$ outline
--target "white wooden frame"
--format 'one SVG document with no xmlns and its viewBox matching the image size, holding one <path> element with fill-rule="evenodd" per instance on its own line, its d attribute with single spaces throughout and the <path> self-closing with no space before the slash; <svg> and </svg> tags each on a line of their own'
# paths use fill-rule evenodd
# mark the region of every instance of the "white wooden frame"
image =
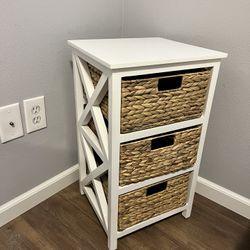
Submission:
<svg viewBox="0 0 250 250">
<path fill-rule="evenodd" d="M 201 159 L 208 123 L 213 98 L 220 65 L 220 60 L 175 64 L 156 66 L 124 69 L 111 71 L 78 51 L 73 51 L 74 82 L 75 90 L 76 106 L 78 149 L 80 170 L 80 192 L 86 194 L 108 237 L 108 245 L 110 250 L 117 249 L 117 240 L 121 237 L 177 213 L 181 213 L 186 218 L 190 217 L 191 213 L 194 195 Z M 130 133 L 124 134 L 120 133 L 121 84 L 121 77 L 173 71 L 206 67 L 213 67 L 212 75 L 207 96 L 207 100 L 204 112 L 200 118 Z M 196 125 L 202 125 L 202 129 L 197 156 L 197 160 L 193 167 L 188 169 L 168 174 L 125 186 L 119 188 L 119 166 L 120 144 L 126 142 L 176 130 Z M 161 181 L 162 181 L 187 172 L 191 172 L 191 177 L 189 182 L 188 199 L 186 205 L 145 221 L 119 232 L 117 229 L 118 215 L 118 199 L 119 195 Z M 109 96 L 109 124 L 108 133 L 106 128 L 101 110 L 99 105 L 108 90 Z M 94 88 L 86 62 L 90 63 L 101 70 L 103 73 L 95 89 Z M 106 201 L 103 188 L 100 180 L 100 176 L 108 171 L 108 201 Z M 92 116 L 98 136 L 98 138 L 87 125 Z M 93 149 L 104 162 L 99 166 L 97 166 L 93 153 Z M 92 182 L 92 187 L 88 186 Z"/>
</svg>

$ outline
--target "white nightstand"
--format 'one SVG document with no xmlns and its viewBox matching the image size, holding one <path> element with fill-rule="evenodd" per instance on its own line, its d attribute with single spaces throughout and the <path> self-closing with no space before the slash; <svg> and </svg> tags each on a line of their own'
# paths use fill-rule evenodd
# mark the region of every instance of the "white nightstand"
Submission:
<svg viewBox="0 0 250 250">
<path fill-rule="evenodd" d="M 219 52 L 185 44 L 161 38 L 129 38 L 127 39 L 70 40 L 68 43 L 72 49 L 73 59 L 75 92 L 77 125 L 80 181 L 80 191 L 87 196 L 108 237 L 109 249 L 113 250 L 117 248 L 117 239 L 144 227 L 175 214 L 181 212 L 186 219 L 190 216 L 206 132 L 221 59 L 227 57 L 226 53 Z M 173 122 L 165 120 L 163 110 L 163 117 L 156 125 L 142 122 L 141 130 L 137 123 L 133 129 L 133 121 L 127 131 L 122 129 L 121 123 L 127 118 L 120 114 L 125 110 L 122 91 L 122 80 L 127 81 L 135 79 L 151 79 L 153 83 L 163 77 L 175 76 L 175 88 L 164 90 L 163 97 L 155 97 L 161 99 L 171 91 L 180 90 L 181 82 L 179 87 L 177 81 L 182 80 L 194 73 L 199 74 L 205 70 L 209 70 L 209 79 L 199 80 L 208 83 L 202 95 L 196 82 L 192 85 L 197 92 L 192 104 L 185 103 L 177 96 L 178 107 L 183 107 L 183 113 L 194 110 L 195 115 L 185 118 L 173 118 Z M 200 125 L 200 132 L 196 150 L 195 161 L 187 167 L 160 174 L 151 169 L 151 177 L 144 177 L 140 175 L 140 179 L 125 185 L 119 185 L 120 171 L 120 147 L 124 144 L 173 133 L 196 127 Z M 151 191 L 145 195 L 158 195 L 165 190 L 169 179 L 185 175 L 189 175 L 184 204 L 175 208 L 152 216 L 122 230 L 118 230 L 119 217 L 118 210 L 119 196 L 141 189 L 147 190 L 155 184 L 165 182 L 165 187 L 160 187 L 160 191 Z M 106 198 L 101 177 L 108 172 L 108 193 Z M 94 80 L 90 72 L 90 64 L 100 73 L 100 79 Z M 150 104 L 138 105 L 138 109 L 145 107 L 141 112 L 147 116 L 146 108 L 150 108 Z M 201 100 L 205 100 L 199 114 L 195 105 Z M 181 164 L 187 160 L 188 156 L 182 153 Z M 101 112 L 105 109 L 101 104 L 106 97 L 106 112 Z M 170 154 L 178 155 L 181 148 L 175 152 Z M 159 86 L 155 94 L 163 90 Z M 160 156 L 164 166 L 164 156 Z M 135 173 L 131 172 L 131 181 Z M 129 181 L 130 175 L 127 174 L 127 181 Z M 181 145 L 189 145 L 189 141 Z M 137 95 L 138 101 L 142 97 Z M 175 143 L 169 141 L 169 145 Z M 134 108 L 137 107 L 135 101 Z M 146 118 L 150 120 L 150 115 Z"/>
</svg>

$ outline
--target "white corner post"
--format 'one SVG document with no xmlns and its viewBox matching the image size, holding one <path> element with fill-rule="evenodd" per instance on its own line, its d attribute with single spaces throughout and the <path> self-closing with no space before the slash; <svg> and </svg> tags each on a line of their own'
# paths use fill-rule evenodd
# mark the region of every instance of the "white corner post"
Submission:
<svg viewBox="0 0 250 250">
<path fill-rule="evenodd" d="M 78 69 L 76 61 L 76 57 L 73 53 L 72 56 L 73 67 L 74 87 L 75 100 L 76 116 L 76 122 L 77 136 L 78 152 L 79 172 L 79 184 L 80 192 L 82 195 L 84 194 L 83 189 L 81 185 L 81 181 L 85 178 L 86 174 L 86 166 L 85 157 L 83 153 L 83 150 L 80 137 L 79 125 L 79 121 L 84 108 L 84 105 L 86 105 L 86 100 L 84 95 L 83 88 Z"/>
<path fill-rule="evenodd" d="M 205 108 L 203 115 L 203 119 L 202 128 L 199 145 L 197 153 L 197 162 L 196 160 L 194 171 L 191 173 L 189 183 L 188 193 L 187 206 L 186 210 L 183 211 L 182 214 L 185 218 L 189 218 L 191 215 L 194 197 L 199 171 L 205 140 L 208 124 L 214 94 L 220 66 L 220 61 L 219 61 L 212 64 L 213 69 L 212 70 L 212 74 L 209 86 L 209 88 L 207 96 L 207 100 Z"/>
<path fill-rule="evenodd" d="M 109 102 L 108 106 L 109 112 L 109 155 L 108 166 L 109 170 L 108 175 L 108 228 L 108 242 L 109 250 L 113 250 L 117 249 L 118 229 L 118 209 L 119 187 L 119 175 L 120 141 L 120 120 L 121 98 L 121 77 L 114 73 L 109 77 L 109 86 L 108 90 L 109 96 Z"/>
</svg>

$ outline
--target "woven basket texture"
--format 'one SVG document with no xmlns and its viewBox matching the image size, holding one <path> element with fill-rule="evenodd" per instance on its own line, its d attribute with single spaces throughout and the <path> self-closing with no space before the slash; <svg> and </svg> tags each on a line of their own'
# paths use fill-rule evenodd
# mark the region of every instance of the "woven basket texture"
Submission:
<svg viewBox="0 0 250 250">
<path fill-rule="evenodd" d="M 124 186 L 158 176 L 171 173 L 192 167 L 196 161 L 201 130 L 201 126 L 191 128 L 169 133 L 165 135 L 156 136 L 120 145 L 120 164 L 119 185 Z M 161 138 L 171 137 L 172 135 L 174 138 L 174 144 L 156 149 L 151 150 L 152 141 Z M 88 125 L 97 136 L 97 133 L 92 119 Z"/>
<path fill-rule="evenodd" d="M 156 185 L 160 183 L 148 186 L 142 188 L 119 196 L 118 213 L 118 230 L 121 231 L 127 228 L 146 220 L 169 211 L 183 206 L 186 204 L 189 178 L 189 174 L 185 174 L 183 175 L 172 178 L 167 181 L 167 186 L 165 190 L 155 193 L 151 195 L 147 195 L 147 190 L 151 187 Z M 107 196 L 107 178 L 105 178 L 104 182 L 104 189 Z"/>
<path fill-rule="evenodd" d="M 123 79 L 121 85 L 121 133 L 127 133 L 150 128 L 183 121 L 200 117 L 204 109 L 209 81 L 211 76 L 211 69 L 197 70 L 197 72 L 177 74 L 177 76 L 173 71 L 173 75 L 164 76 L 156 77 L 158 76 L 142 79 L 139 76 L 138 79 L 126 80 Z M 168 78 L 182 75 L 182 80 L 181 87 L 176 89 L 161 91 L 158 90 L 158 83 L 159 79 Z M 94 85 L 96 85 L 101 75 L 101 71 L 89 64 L 88 65 L 91 77 L 93 80 Z M 106 95 L 101 104 L 102 111 L 106 119 L 108 119 L 108 95 Z"/>
<path fill-rule="evenodd" d="M 141 181 L 154 177 L 166 174 L 191 167 L 193 166 L 196 161 L 197 152 L 201 130 L 201 126 L 183 130 L 176 132 L 170 133 L 164 136 L 158 136 L 137 141 L 121 145 L 120 152 L 120 186 L 122 186 Z M 167 138 L 173 136 L 175 142 L 171 145 L 151 150 L 152 140 L 156 140 L 159 138 Z"/>
</svg>

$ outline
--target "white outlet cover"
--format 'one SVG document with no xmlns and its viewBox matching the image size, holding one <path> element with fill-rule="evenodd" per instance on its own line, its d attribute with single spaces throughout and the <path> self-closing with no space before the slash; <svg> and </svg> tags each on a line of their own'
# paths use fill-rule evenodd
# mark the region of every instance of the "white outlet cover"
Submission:
<svg viewBox="0 0 250 250">
<path fill-rule="evenodd" d="M 39 96 L 41 97 L 30 98 L 32 99 L 27 99 L 23 101 L 24 107 L 25 120 L 27 133 L 30 133 L 41 129 L 47 127 L 46 115 L 45 108 L 44 96 Z"/>
<path fill-rule="evenodd" d="M 19 103 L 14 104 L 2 107 L 0 107 L 0 132 L 1 142 L 3 143 L 20 137 L 24 135 L 22 123 L 20 110 Z"/>
</svg>

